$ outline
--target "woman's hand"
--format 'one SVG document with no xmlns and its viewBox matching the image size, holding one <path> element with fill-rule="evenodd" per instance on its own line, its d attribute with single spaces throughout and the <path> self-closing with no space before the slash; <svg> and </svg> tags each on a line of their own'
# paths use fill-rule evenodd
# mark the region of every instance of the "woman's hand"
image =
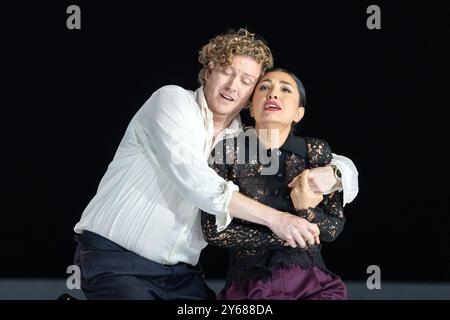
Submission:
<svg viewBox="0 0 450 320">
<path fill-rule="evenodd" d="M 336 180 L 334 176 L 332 167 L 328 164 L 327 166 L 319 167 L 311 169 L 310 170 L 308 181 L 311 190 L 317 193 L 324 193 L 332 189 L 336 183 Z M 291 189 L 300 178 L 301 174 L 300 174 L 291 181 L 288 185 Z"/>
<path fill-rule="evenodd" d="M 305 170 L 300 175 L 292 189 L 290 195 L 295 208 L 295 209 L 299 210 L 316 207 L 323 199 L 323 194 L 314 192 L 311 189 L 308 182 L 310 170 Z"/>
</svg>

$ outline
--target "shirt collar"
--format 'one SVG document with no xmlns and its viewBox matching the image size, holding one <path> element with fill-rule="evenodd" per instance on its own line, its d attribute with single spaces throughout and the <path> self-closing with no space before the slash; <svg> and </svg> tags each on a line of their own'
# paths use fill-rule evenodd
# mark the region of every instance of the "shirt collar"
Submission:
<svg viewBox="0 0 450 320">
<path fill-rule="evenodd" d="M 291 130 L 286 140 L 282 146 L 278 149 L 282 150 L 297 154 L 298 155 L 304 158 L 307 156 L 307 150 L 306 141 L 303 137 L 294 135 Z M 259 139 L 256 133 L 256 129 L 253 127 L 248 127 L 244 128 L 246 136 L 247 135 L 253 135 L 258 139 Z"/>
<path fill-rule="evenodd" d="M 213 119 L 212 118 L 212 113 L 209 109 L 207 105 L 206 99 L 204 95 L 203 86 L 202 86 L 196 90 L 195 93 L 196 101 L 199 106 L 200 106 L 200 110 L 205 120 L 209 118 Z"/>
<path fill-rule="evenodd" d="M 238 114 L 232 121 L 229 126 L 229 127 L 225 129 L 225 132 L 227 135 L 231 135 L 235 136 L 241 132 L 243 131 L 243 126 L 241 118 L 242 117 Z"/>
<path fill-rule="evenodd" d="M 212 122 L 213 113 L 208 107 L 204 93 L 204 87 L 202 86 L 195 91 L 196 100 L 205 119 L 207 122 L 210 118 Z M 227 138 L 234 137 L 243 131 L 243 126 L 241 118 L 239 113 L 232 121 L 228 127 L 223 131 L 223 135 Z"/>
<path fill-rule="evenodd" d="M 307 151 L 306 142 L 304 138 L 300 136 L 296 136 L 292 134 L 292 129 L 282 147 L 281 145 L 280 149 L 283 150 L 288 151 L 292 153 L 294 153 L 304 158 L 306 157 Z"/>
</svg>

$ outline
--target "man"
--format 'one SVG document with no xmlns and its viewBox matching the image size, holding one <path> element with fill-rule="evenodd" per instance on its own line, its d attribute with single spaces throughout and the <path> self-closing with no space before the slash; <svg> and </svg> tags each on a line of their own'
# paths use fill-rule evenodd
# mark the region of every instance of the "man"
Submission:
<svg viewBox="0 0 450 320">
<path fill-rule="evenodd" d="M 175 86 L 166 86 L 156 91 L 131 120 L 124 137 L 98 188 L 97 193 L 85 210 L 74 231 L 80 235 L 75 261 L 81 267 L 83 292 L 88 299 L 206 299 L 214 295 L 203 282 L 203 273 L 197 264 L 201 250 L 207 245 L 201 233 L 199 209 L 215 215 L 218 230 L 223 230 L 234 217 L 265 225 L 292 246 L 305 246 L 307 242 L 313 243 L 318 233 L 318 227 L 302 218 L 267 207 L 240 194 L 237 186 L 220 178 L 208 165 L 207 160 L 213 147 L 225 137 L 237 135 L 242 129 L 238 114 L 248 101 L 258 80 L 264 72 L 273 65 L 273 58 L 267 45 L 244 28 L 236 32 L 218 36 L 202 48 L 199 60 L 204 66 L 199 76 L 203 86 L 194 92 Z M 356 168 L 352 171 L 341 161 L 334 161 L 341 171 L 345 197 L 352 199 L 348 191 L 357 189 Z M 331 168 L 323 168 L 316 171 L 316 178 L 310 183 L 320 191 L 329 190 L 336 182 Z"/>
</svg>

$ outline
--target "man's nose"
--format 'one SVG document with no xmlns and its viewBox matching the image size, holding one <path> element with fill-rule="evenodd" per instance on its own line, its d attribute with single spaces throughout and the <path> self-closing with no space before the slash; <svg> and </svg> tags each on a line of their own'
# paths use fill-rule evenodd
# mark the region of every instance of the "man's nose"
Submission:
<svg viewBox="0 0 450 320">
<path fill-rule="evenodd" d="M 234 77 L 230 78 L 230 79 L 226 85 L 226 89 L 231 91 L 235 91 L 236 90 L 237 80 L 238 80 L 237 77 Z"/>
</svg>

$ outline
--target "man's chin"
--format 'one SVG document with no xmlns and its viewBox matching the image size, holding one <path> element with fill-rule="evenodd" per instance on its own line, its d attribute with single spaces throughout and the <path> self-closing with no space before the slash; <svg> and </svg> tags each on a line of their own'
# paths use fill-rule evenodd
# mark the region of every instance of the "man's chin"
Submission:
<svg viewBox="0 0 450 320">
<path fill-rule="evenodd" d="M 234 117 L 242 110 L 242 106 L 241 108 L 235 108 L 237 107 L 232 108 L 228 107 L 219 107 L 212 110 L 213 114 L 222 116 L 227 117 L 233 116 Z"/>
</svg>

